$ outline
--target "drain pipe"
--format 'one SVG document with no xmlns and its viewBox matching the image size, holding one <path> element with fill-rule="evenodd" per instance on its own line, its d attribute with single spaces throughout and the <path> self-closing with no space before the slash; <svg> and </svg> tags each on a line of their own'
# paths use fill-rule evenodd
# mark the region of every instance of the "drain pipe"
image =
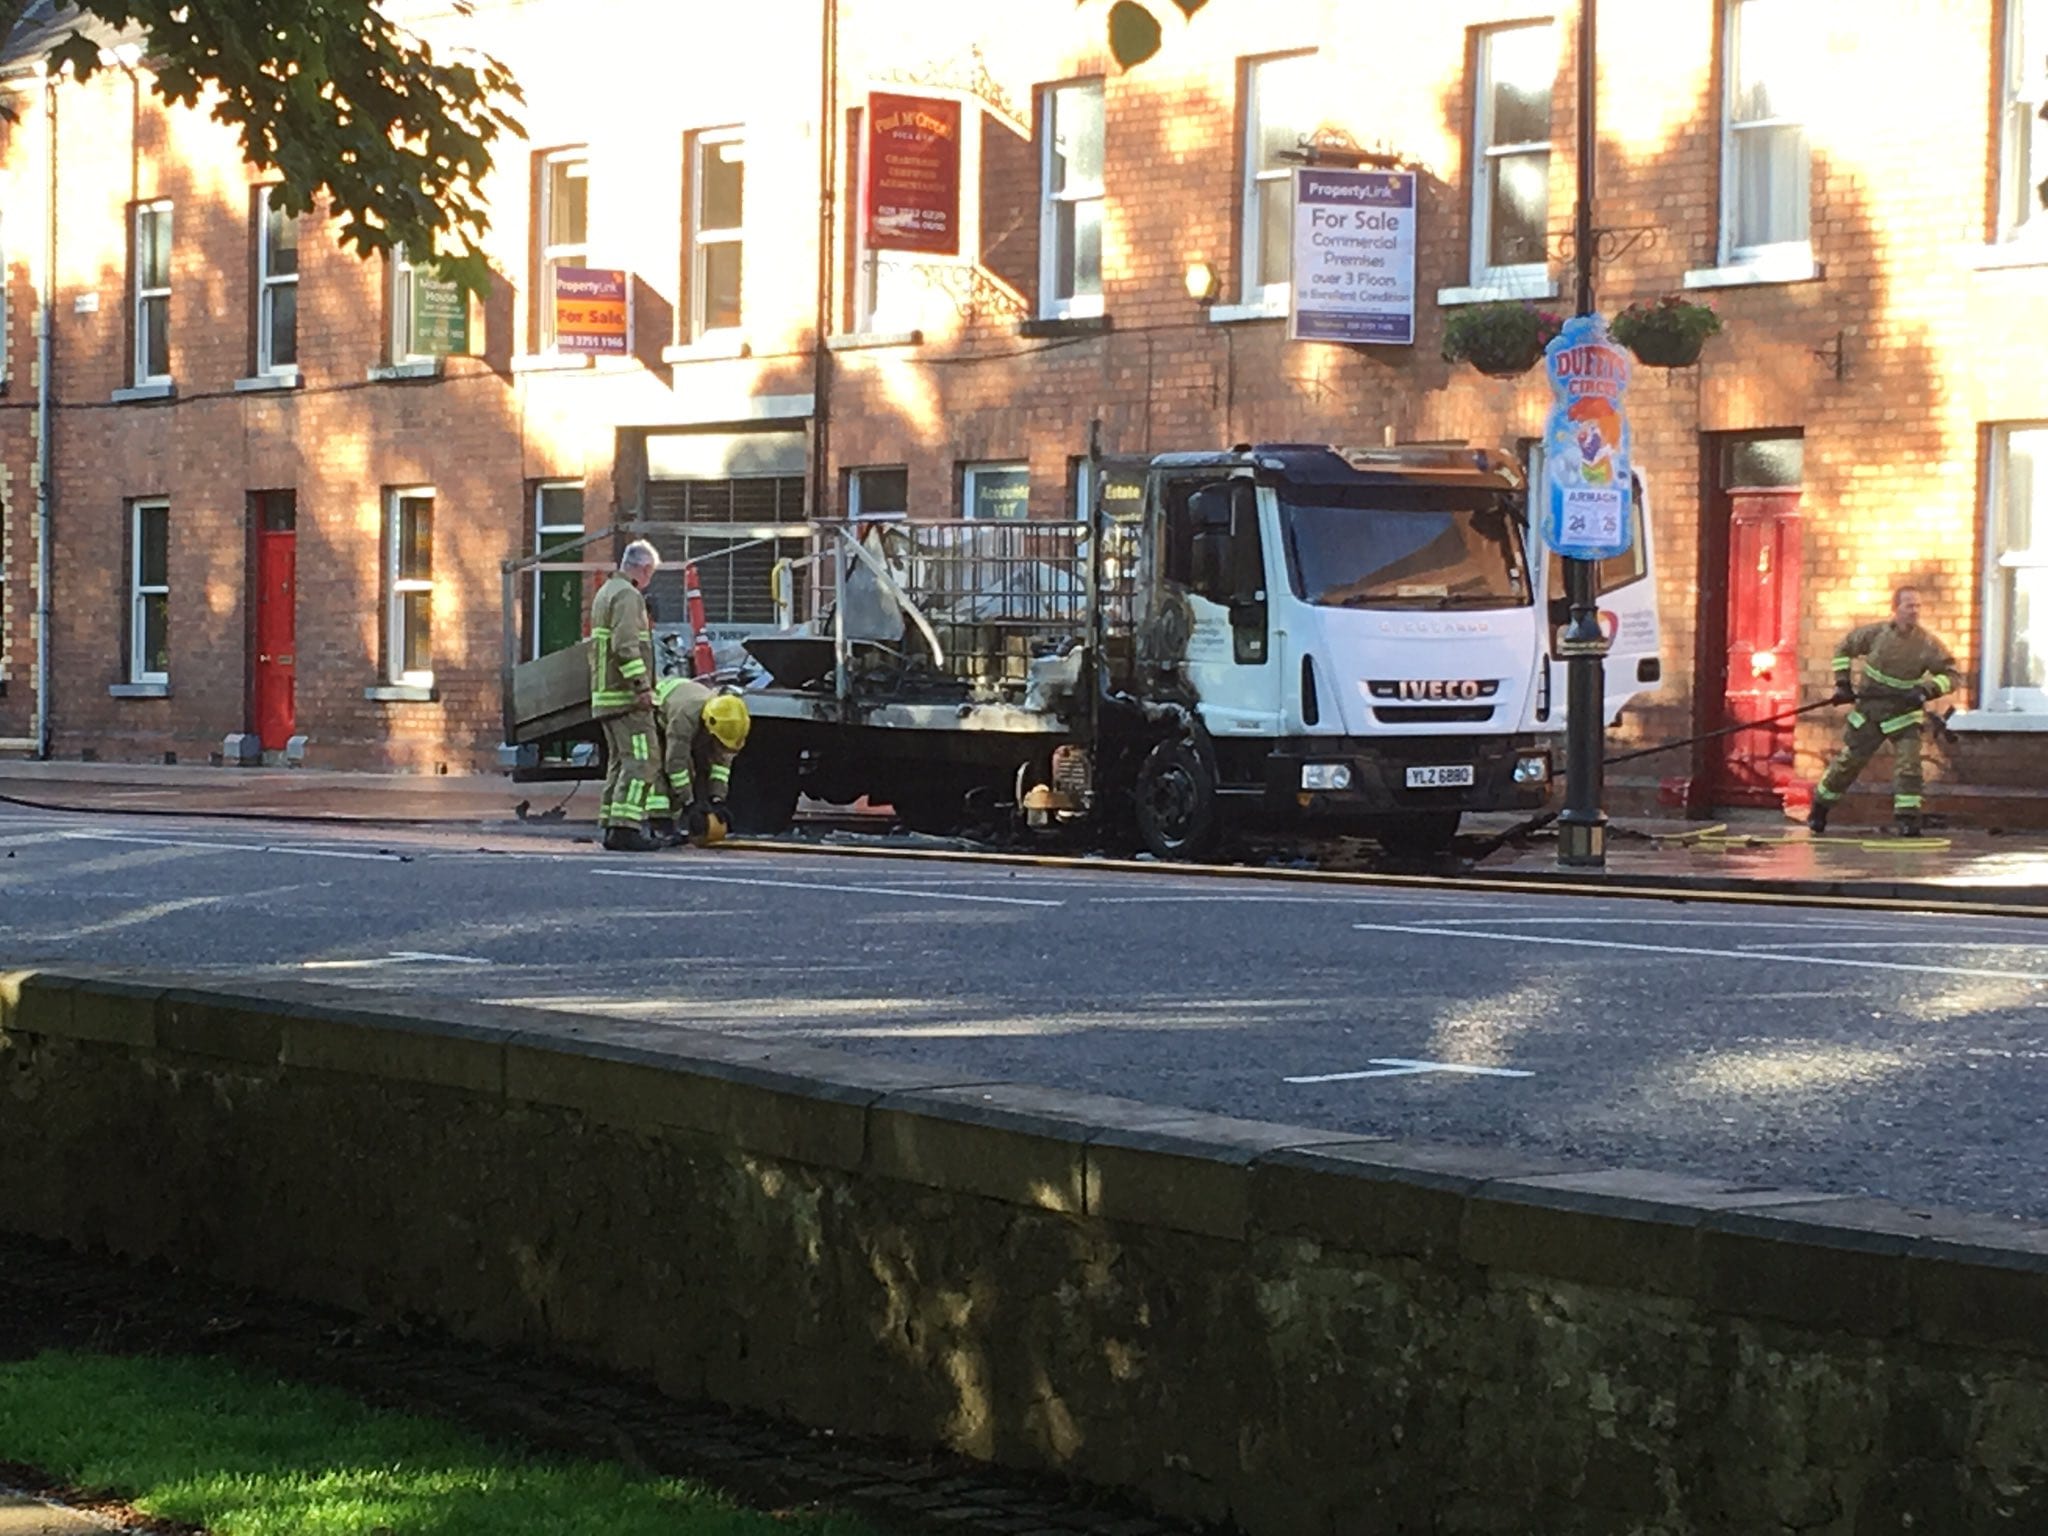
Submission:
<svg viewBox="0 0 2048 1536">
<path fill-rule="evenodd" d="M 51 699 L 52 669 L 51 645 L 52 601 L 52 401 L 53 335 L 57 252 L 58 178 L 57 80 L 45 63 L 40 67 L 44 88 L 47 141 L 46 224 L 38 298 L 37 355 L 37 670 L 34 755 L 45 762 L 52 756 Z"/>
</svg>

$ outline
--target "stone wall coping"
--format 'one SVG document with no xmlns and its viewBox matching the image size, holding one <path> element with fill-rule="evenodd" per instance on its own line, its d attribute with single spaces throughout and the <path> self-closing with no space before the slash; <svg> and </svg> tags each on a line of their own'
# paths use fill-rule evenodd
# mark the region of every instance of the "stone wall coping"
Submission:
<svg viewBox="0 0 2048 1536">
<path fill-rule="evenodd" d="M 0 1032 L 152 1053 L 229 1074 L 299 1071 L 349 1075 L 558 1108 L 617 1125 L 709 1138 L 742 1155 L 777 1158 L 1058 1213 L 1235 1242 L 1280 1241 L 1613 1288 L 1753 1320 L 1877 1339 L 1901 1335 L 2048 1358 L 2048 1225 L 1808 1191 L 1579 1164 L 1523 1150 L 1403 1143 L 1023 1084 L 962 1081 L 962 1074 L 802 1046 L 682 1030 L 645 1021 L 280 981 L 225 987 L 189 976 L 67 970 L 0 972 Z"/>
</svg>

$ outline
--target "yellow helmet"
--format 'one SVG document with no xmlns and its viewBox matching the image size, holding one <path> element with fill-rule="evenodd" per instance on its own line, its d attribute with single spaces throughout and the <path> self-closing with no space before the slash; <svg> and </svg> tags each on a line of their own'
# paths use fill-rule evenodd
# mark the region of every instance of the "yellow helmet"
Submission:
<svg viewBox="0 0 2048 1536">
<path fill-rule="evenodd" d="M 735 695 L 722 694 L 708 701 L 703 709 L 702 722 L 713 737 L 729 751 L 737 752 L 745 746 L 750 727 L 750 715 L 744 701 Z"/>
</svg>

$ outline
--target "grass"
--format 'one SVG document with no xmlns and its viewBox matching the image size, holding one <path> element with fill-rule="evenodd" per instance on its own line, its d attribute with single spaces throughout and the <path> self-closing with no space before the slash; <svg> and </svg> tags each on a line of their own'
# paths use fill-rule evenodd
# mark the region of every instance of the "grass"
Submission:
<svg viewBox="0 0 2048 1536">
<path fill-rule="evenodd" d="M 614 1464 L 519 1457 L 444 1422 L 375 1411 L 337 1391 L 254 1378 L 216 1361 L 50 1352 L 22 1362 L 0 1362 L 0 1459 L 27 1464 L 69 1485 L 112 1494 L 152 1516 L 198 1525 L 217 1536 L 681 1536 L 873 1536 L 874 1528 L 850 1517 L 747 1511 L 692 1483 L 635 1476 Z"/>
</svg>

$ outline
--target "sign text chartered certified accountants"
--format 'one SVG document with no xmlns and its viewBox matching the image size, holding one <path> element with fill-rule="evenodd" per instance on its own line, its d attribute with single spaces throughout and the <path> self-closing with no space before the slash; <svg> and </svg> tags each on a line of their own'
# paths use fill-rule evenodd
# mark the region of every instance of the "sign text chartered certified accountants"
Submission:
<svg viewBox="0 0 2048 1536">
<path fill-rule="evenodd" d="M 1416 176 L 1411 172 L 1310 168 L 1296 170 L 1292 315 L 1289 335 L 1296 340 L 1412 345 L 1415 338 Z"/>
</svg>

